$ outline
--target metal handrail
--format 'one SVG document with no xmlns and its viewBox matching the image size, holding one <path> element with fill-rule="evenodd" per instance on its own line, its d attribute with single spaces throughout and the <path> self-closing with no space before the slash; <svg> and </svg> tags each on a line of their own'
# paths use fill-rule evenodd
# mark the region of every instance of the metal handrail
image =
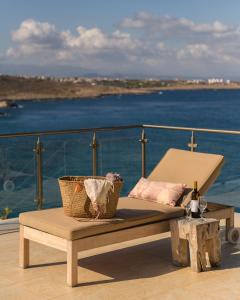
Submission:
<svg viewBox="0 0 240 300">
<path fill-rule="evenodd" d="M 173 126 L 157 125 L 153 125 L 143 124 L 142 127 L 144 128 L 161 129 L 169 130 L 184 131 L 200 132 L 211 133 L 225 134 L 236 135 L 240 135 L 240 131 L 230 130 L 211 129 L 201 128 L 182 127 Z"/>
<path fill-rule="evenodd" d="M 184 131 L 199 132 L 210 133 L 225 134 L 236 135 L 240 135 L 240 131 L 236 130 L 232 130 L 210 129 L 205 128 L 183 127 L 176 126 L 156 125 L 147 124 L 139 125 L 141 124 L 137 124 L 135 125 L 127 125 L 119 126 L 105 127 L 87 128 L 60 130 L 59 130 L 28 132 L 7 133 L 3 134 L 0 133 L 0 138 L 6 138 L 21 137 L 34 136 L 38 137 L 41 136 L 54 135 L 75 134 L 87 132 L 100 132 L 115 131 L 131 129 L 143 128 L 162 129 L 169 130 Z"/>
<path fill-rule="evenodd" d="M 34 132 L 24 132 L 12 133 L 0 134 L 0 138 L 4 138 L 23 137 L 34 136 L 38 137 L 40 136 L 55 135 L 74 134 L 82 133 L 87 132 L 116 131 L 129 129 L 142 128 L 142 125 L 125 125 L 121 126 L 106 127 L 88 128 L 73 129 L 65 130 L 57 130 Z"/>
</svg>

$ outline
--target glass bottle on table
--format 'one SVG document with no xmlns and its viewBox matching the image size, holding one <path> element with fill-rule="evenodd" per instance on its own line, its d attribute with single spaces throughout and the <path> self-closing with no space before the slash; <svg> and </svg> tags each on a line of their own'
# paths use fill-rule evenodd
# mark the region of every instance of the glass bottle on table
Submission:
<svg viewBox="0 0 240 300">
<path fill-rule="evenodd" d="M 194 181 L 194 186 L 191 196 L 191 205 L 190 203 L 191 209 L 191 217 L 194 218 L 200 218 L 199 200 L 199 198 L 200 195 L 199 194 L 197 181 Z"/>
</svg>

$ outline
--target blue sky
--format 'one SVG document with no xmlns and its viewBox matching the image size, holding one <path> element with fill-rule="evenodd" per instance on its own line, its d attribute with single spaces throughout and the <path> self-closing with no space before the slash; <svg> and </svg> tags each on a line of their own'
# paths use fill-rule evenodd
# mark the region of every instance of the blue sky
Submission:
<svg viewBox="0 0 240 300">
<path fill-rule="evenodd" d="M 240 21 L 239 17 L 240 7 L 240 1 L 236 0 L 227 1 L 217 0 L 206 1 L 174 0 L 165 1 L 141 0 L 103 1 L 91 0 L 85 1 L 77 0 L 59 1 L 53 0 L 1 0 L 0 5 L 0 72 L 41 72 L 45 73 L 64 72 L 71 74 L 85 72 L 108 74 L 159 76 L 218 76 L 240 77 L 240 55 L 238 51 L 240 44 Z"/>
</svg>

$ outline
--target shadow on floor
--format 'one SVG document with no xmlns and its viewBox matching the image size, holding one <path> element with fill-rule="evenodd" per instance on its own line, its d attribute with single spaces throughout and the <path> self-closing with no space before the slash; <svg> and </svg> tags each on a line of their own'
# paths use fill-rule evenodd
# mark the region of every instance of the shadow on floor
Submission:
<svg viewBox="0 0 240 300">
<path fill-rule="evenodd" d="M 108 279 L 84 282 L 79 284 L 78 286 L 88 286 L 130 280 L 155 277 L 182 269 L 182 267 L 177 267 L 172 264 L 171 251 L 171 245 L 170 238 L 166 238 L 157 241 L 153 241 L 134 246 L 99 254 L 80 259 L 78 263 L 80 267 L 103 275 L 109 277 Z M 222 245 L 222 263 L 219 267 L 212 269 L 214 271 L 226 269 L 236 268 L 240 267 L 240 245 L 239 249 L 234 245 L 227 243 Z M 30 268 L 52 266 L 57 265 L 66 264 L 66 261 L 33 265 Z"/>
<path fill-rule="evenodd" d="M 170 239 L 168 238 L 146 243 L 130 247 L 96 255 L 79 260 L 79 266 L 97 273 L 98 273 L 111 278 L 105 280 L 81 283 L 77 286 L 86 286 L 116 282 L 144 278 L 151 278 L 179 270 L 180 269 L 172 264 Z"/>
<path fill-rule="evenodd" d="M 169 237 L 157 241 L 153 241 L 134 246 L 99 254 L 84 258 L 79 259 L 78 263 L 80 267 L 101 274 L 111 278 L 104 280 L 99 280 L 91 282 L 85 282 L 78 285 L 80 286 L 87 286 L 121 281 L 142 278 L 149 278 L 172 272 L 178 270 L 179 268 L 172 265 L 171 256 L 171 245 Z M 49 263 L 31 265 L 30 268 L 36 268 L 52 266 L 66 264 L 66 261 L 61 261 L 57 262 Z"/>
<path fill-rule="evenodd" d="M 240 266 L 240 245 L 233 245 L 229 243 L 226 243 L 222 245 L 222 260 L 221 265 L 215 270 L 221 270 L 228 269 L 239 268 Z"/>
</svg>

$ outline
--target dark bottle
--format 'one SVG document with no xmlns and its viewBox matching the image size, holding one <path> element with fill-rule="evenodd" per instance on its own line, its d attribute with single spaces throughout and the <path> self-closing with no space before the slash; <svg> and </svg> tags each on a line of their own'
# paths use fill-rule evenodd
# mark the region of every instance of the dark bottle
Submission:
<svg viewBox="0 0 240 300">
<path fill-rule="evenodd" d="M 199 194 L 197 185 L 197 181 L 194 181 L 194 187 L 193 191 L 191 195 L 191 214 L 192 218 L 200 218 L 199 200 Z"/>
</svg>

